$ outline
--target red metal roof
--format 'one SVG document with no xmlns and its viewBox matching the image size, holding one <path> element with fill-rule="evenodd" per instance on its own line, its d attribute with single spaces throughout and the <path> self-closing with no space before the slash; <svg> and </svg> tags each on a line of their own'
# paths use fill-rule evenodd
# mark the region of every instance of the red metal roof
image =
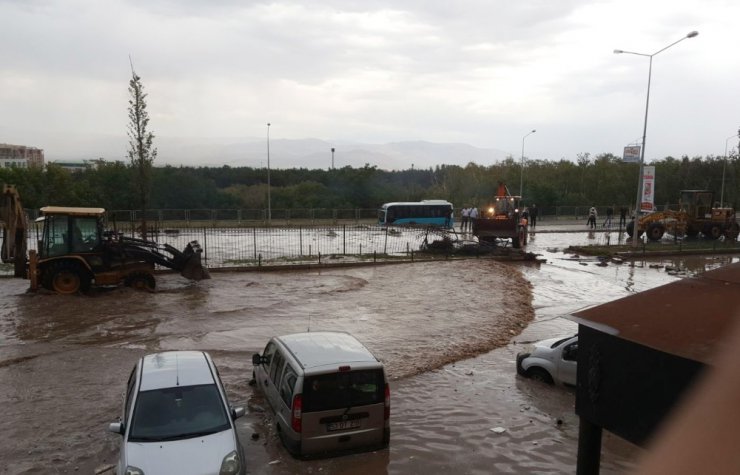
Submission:
<svg viewBox="0 0 740 475">
<path fill-rule="evenodd" d="M 617 300 L 575 312 L 570 318 L 576 322 L 658 350 L 707 364 L 712 364 L 714 356 L 720 349 L 724 338 L 734 324 L 740 320 L 740 263 L 736 263 Z"/>
</svg>

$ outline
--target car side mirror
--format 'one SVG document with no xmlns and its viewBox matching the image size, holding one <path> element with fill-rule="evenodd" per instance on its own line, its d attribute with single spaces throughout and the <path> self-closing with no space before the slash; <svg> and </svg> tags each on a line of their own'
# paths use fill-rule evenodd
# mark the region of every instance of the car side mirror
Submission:
<svg viewBox="0 0 740 475">
<path fill-rule="evenodd" d="M 263 363 L 263 359 L 261 355 L 259 354 L 253 354 L 252 358 L 252 362 L 255 366 L 259 365 Z"/>
<path fill-rule="evenodd" d="M 231 410 L 232 419 L 236 420 L 237 419 L 245 415 L 246 412 L 244 407 L 240 406 L 238 407 L 232 407 Z"/>
<path fill-rule="evenodd" d="M 123 423 L 121 422 L 112 422 L 114 423 L 110 423 L 108 427 L 108 431 L 114 433 L 118 434 L 123 435 L 125 431 L 125 427 Z"/>
</svg>

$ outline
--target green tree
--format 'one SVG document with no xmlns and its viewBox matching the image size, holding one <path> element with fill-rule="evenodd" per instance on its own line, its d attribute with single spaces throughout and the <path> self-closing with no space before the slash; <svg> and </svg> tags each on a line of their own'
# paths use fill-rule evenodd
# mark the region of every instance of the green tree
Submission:
<svg viewBox="0 0 740 475">
<path fill-rule="evenodd" d="M 129 144 L 128 157 L 132 167 L 135 171 L 133 178 L 141 212 L 141 229 L 142 237 L 146 240 L 147 234 L 146 210 L 148 206 L 151 190 L 151 183 L 152 165 L 157 155 L 157 149 L 153 147 L 154 134 L 148 130 L 149 118 L 146 101 L 147 96 L 140 78 L 135 72 L 132 65 L 132 78 L 129 82 L 128 92 L 130 96 L 128 113 L 129 119 L 128 130 Z"/>
</svg>

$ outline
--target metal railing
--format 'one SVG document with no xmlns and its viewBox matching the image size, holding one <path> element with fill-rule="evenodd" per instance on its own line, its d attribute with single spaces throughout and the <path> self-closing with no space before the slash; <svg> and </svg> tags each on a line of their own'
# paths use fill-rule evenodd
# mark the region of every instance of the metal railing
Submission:
<svg viewBox="0 0 740 475">
<path fill-rule="evenodd" d="M 262 226 L 158 228 L 153 226 L 148 229 L 147 239 L 162 245 L 166 243 L 182 251 L 190 241 L 198 241 L 203 249 L 202 262 L 208 268 L 243 267 L 284 264 L 345 262 L 400 258 L 417 258 L 417 252 L 428 244 L 445 238 L 451 231 L 435 227 L 383 227 L 375 225 L 338 225 L 334 226 L 314 226 L 266 227 Z M 139 226 L 128 222 L 117 222 L 111 229 L 126 236 L 141 238 Z M 29 230 L 28 250 L 37 250 L 43 223 L 33 223 Z M 5 265 L 0 270 L 0 275 L 12 274 L 12 265 Z"/>
</svg>

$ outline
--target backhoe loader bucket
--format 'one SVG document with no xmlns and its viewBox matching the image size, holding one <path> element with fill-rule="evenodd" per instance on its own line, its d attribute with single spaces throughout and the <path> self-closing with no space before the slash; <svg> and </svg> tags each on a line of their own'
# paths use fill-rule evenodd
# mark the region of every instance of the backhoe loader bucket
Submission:
<svg viewBox="0 0 740 475">
<path fill-rule="evenodd" d="M 197 241 L 192 241 L 185 248 L 180 257 L 182 259 L 180 272 L 183 277 L 193 280 L 198 281 L 211 278 L 210 274 L 207 269 L 202 266 L 201 259 L 202 249 L 200 245 Z"/>
</svg>

